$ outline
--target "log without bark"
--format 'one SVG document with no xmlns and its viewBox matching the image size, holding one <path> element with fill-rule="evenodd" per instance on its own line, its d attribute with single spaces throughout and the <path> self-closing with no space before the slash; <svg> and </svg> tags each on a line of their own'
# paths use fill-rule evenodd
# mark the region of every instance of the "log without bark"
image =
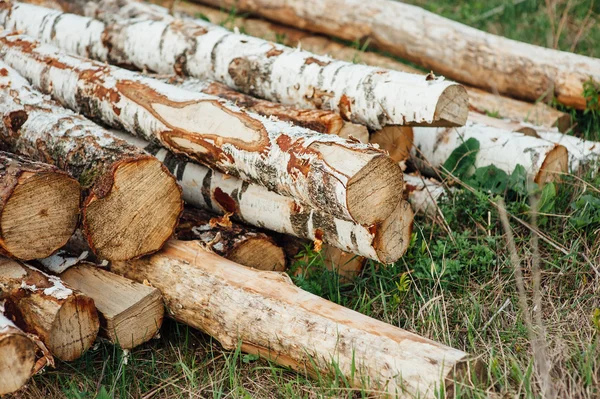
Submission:
<svg viewBox="0 0 600 399">
<path fill-rule="evenodd" d="M 56 165 L 78 179 L 87 192 L 83 207 L 83 228 L 89 245 L 96 254 L 105 259 L 127 259 L 158 250 L 171 235 L 182 208 L 181 193 L 175 179 L 159 161 L 145 152 L 118 139 L 104 129 L 80 116 L 59 106 L 31 88 L 28 82 L 2 62 L 0 68 L 0 114 L 2 121 L 0 132 L 0 142 L 6 149 L 34 159 Z"/>
<path fill-rule="evenodd" d="M 320 240 L 341 249 L 384 263 L 393 263 L 403 255 L 409 245 L 412 229 L 413 215 L 409 205 L 401 200 L 396 209 L 383 222 L 365 226 L 335 217 L 300 203 L 291 198 L 279 195 L 263 187 L 229 176 L 175 156 L 159 146 L 151 145 L 135 137 L 117 132 L 113 133 L 146 150 L 164 162 L 177 178 L 182 187 L 184 200 L 190 205 L 220 214 L 231 213 L 238 220 L 246 224 L 278 232 L 312 240 Z"/>
<path fill-rule="evenodd" d="M 351 41 L 367 41 L 371 45 L 461 82 L 511 96 L 534 101 L 547 97 L 555 97 L 563 104 L 581 109 L 585 109 L 586 101 L 583 95 L 583 83 L 591 78 L 600 82 L 600 60 L 576 54 L 554 50 L 512 40 L 475 29 L 411 5 L 389 0 L 306 0 L 302 1 L 278 0 L 199 0 L 204 3 L 219 7 L 234 7 L 238 11 L 255 13 L 273 21 Z"/>
<path fill-rule="evenodd" d="M 0 395 L 8 394 L 17 391 L 28 381 L 32 374 L 36 358 L 36 346 L 32 339 L 30 338 L 9 319 L 3 313 L 3 306 L 0 302 Z"/>
<path fill-rule="evenodd" d="M 176 231 L 176 238 L 180 240 L 197 240 L 201 242 L 210 250 L 223 257 L 239 264 L 260 270 L 279 271 L 284 271 L 286 267 L 286 257 L 283 249 L 276 244 L 274 240 L 266 234 L 245 226 L 230 221 L 228 216 L 220 217 L 200 209 L 187 208 L 183 213 Z"/>
<path fill-rule="evenodd" d="M 131 349 L 153 338 L 161 327 L 164 314 L 164 307 L 161 294 L 157 289 L 143 284 L 138 283 L 91 265 L 80 264 L 69 268 L 60 275 L 61 280 L 93 299 L 100 317 L 100 335 L 106 338 L 111 342 L 125 349 Z"/>
<path fill-rule="evenodd" d="M 47 257 L 64 245 L 73 233 L 78 223 L 80 196 L 80 187 L 77 181 L 64 172 L 53 166 L 38 162 L 34 162 L 22 157 L 0 151 L 0 254 L 24 260 Z"/>
<path fill-rule="evenodd" d="M 42 45 L 27 36 L 9 34 L 0 35 L 0 46 L 5 61 L 15 68 L 37 87 L 73 109 L 149 140 L 157 140 L 168 148 L 231 175 L 256 183 L 320 209 L 337 217 L 371 225 L 385 220 L 396 207 L 401 197 L 402 173 L 399 167 L 387 156 L 367 144 L 362 144 L 331 135 L 319 133 L 249 113 L 218 97 L 187 91 L 129 71 L 65 55 L 52 46 Z"/>
<path fill-rule="evenodd" d="M 414 137 L 412 127 L 398 126 L 387 126 L 382 129 L 372 134 L 370 138 L 370 143 L 378 145 L 380 149 L 387 151 L 390 157 L 397 163 L 403 163 L 409 159 Z"/>
<path fill-rule="evenodd" d="M 140 1 L 109 1 L 69 2 L 69 10 L 94 16 L 105 21 L 107 25 L 51 10 L 17 3 L 0 14 L 0 20 L 7 29 L 19 29 L 46 42 L 52 42 L 70 52 L 115 64 L 126 64 L 158 73 L 174 73 L 215 80 L 253 96 L 303 108 L 332 109 L 347 119 L 377 129 L 389 124 L 399 124 L 441 126 L 457 126 L 465 124 L 468 110 L 468 99 L 464 87 L 438 78 L 431 78 L 343 62 L 230 31 L 201 20 L 188 21 L 177 19 Z"/>
<path fill-rule="evenodd" d="M 433 168 L 440 168 L 455 149 L 470 138 L 478 139 L 480 147 L 475 160 L 475 168 L 493 165 L 509 174 L 513 172 L 517 165 L 522 165 L 531 179 L 541 185 L 555 180 L 568 171 L 568 153 L 565 147 L 538 138 L 494 128 L 492 127 L 468 122 L 466 126 L 461 128 L 434 129 L 426 128 L 414 128 L 414 144 L 413 157 L 422 158 Z"/>
<path fill-rule="evenodd" d="M 45 274 L 32 267 L 7 258 L 0 258 L 0 300 L 4 300 L 6 313 L 21 328 L 29 333 L 36 334 L 54 356 L 64 361 L 71 361 L 77 359 L 93 344 L 99 329 L 98 315 L 92 299 L 64 285 L 58 277 Z"/>
<path fill-rule="evenodd" d="M 196 243 L 172 241 L 158 254 L 131 262 L 117 262 L 112 265 L 112 271 L 137 281 L 147 280 L 162 292 L 169 314 L 177 320 L 204 331 L 216 339 L 227 349 L 235 349 L 241 341 L 241 351 L 256 354 L 304 373 L 314 375 L 331 374 L 334 366 L 354 388 L 366 385 L 367 390 L 407 396 L 420 393 L 421 397 L 434 397 L 434 389 L 442 384 L 446 384 L 446 392 L 451 391 L 453 377 L 460 378 L 467 373 L 467 354 L 421 337 L 327 301 L 294 286 L 286 275 L 243 267 L 207 251 Z"/>
<path fill-rule="evenodd" d="M 232 19 L 231 12 L 222 8 L 217 9 L 198 4 L 177 1 L 174 5 L 175 15 L 181 18 L 190 18 L 189 15 L 202 15 L 215 24 L 222 25 L 230 29 L 238 29 L 248 35 L 257 37 L 283 44 L 290 47 L 299 47 L 307 51 L 320 55 L 326 55 L 339 60 L 416 74 L 426 74 L 420 70 L 412 67 L 380 54 L 361 50 L 348 46 L 324 36 L 316 35 L 309 32 L 259 19 L 253 18 L 248 18 L 238 15 Z M 541 101 L 533 104 L 491 93 L 472 87 L 465 86 L 469 97 L 469 104 L 471 109 L 481 113 L 489 112 L 498 113 L 501 117 L 515 121 L 528 122 L 549 128 L 555 126 L 561 131 L 566 131 L 571 127 L 572 123 L 570 115 L 555 109 Z M 168 7 L 174 4 L 171 0 L 153 0 L 154 3 Z"/>
</svg>

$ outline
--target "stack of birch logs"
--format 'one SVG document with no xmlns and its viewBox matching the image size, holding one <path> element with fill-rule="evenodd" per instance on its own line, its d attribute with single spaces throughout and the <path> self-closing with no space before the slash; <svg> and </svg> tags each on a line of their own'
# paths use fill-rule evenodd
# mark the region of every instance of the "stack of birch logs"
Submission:
<svg viewBox="0 0 600 399">
<path fill-rule="evenodd" d="M 511 49 L 501 40 L 406 5 L 385 0 L 303 0 L 203 1 L 212 6 L 234 6 L 275 21 L 236 18 L 233 32 L 219 25 L 230 13 L 192 3 L 153 5 L 136 0 L 34 0 L 27 2 L 0 2 L 0 151 L 2 191 L 0 207 L 0 395 L 20 389 L 32 375 L 58 359 L 66 362 L 80 357 L 99 336 L 125 349 L 140 345 L 156 335 L 165 314 L 215 337 L 226 350 L 237 347 L 308 375 L 343 374 L 348 384 L 380 394 L 432 397 L 452 393 L 454 384 L 483 370 L 467 354 L 323 300 L 294 286 L 285 272 L 305 244 L 322 254 L 326 265 L 348 279 L 360 272 L 368 259 L 387 265 L 396 262 L 409 247 L 414 212 L 437 213 L 436 201 L 448 191 L 433 178 L 454 149 L 471 136 L 481 142 L 475 166 L 495 165 L 509 173 L 520 163 L 536 183 L 544 184 L 600 154 L 600 147 L 563 134 L 570 126 L 569 116 L 541 103 L 533 104 L 487 92 L 475 86 L 533 101 L 551 86 L 559 100 L 580 108 L 582 80 L 599 72 L 598 61 L 571 55 L 552 68 L 538 60 L 558 61 L 553 52 L 513 42 Z M 472 50 L 483 41 L 503 49 L 501 62 L 491 62 L 475 75 L 466 61 L 483 57 L 456 49 L 450 61 L 427 32 L 406 30 L 397 22 L 406 18 L 407 25 L 446 26 L 453 37 L 473 40 Z M 302 28 L 351 40 L 373 38 L 373 45 L 471 85 L 465 87 L 374 53 L 360 53 L 340 43 L 295 28 Z M 519 66 L 535 77 L 535 84 L 516 92 L 515 81 L 523 88 Z M 516 70 L 492 70 L 513 61 Z M 482 115 L 497 110 L 505 120 Z M 192 17 L 201 13 L 216 24 Z M 423 37 L 430 51 L 421 52 Z"/>
</svg>

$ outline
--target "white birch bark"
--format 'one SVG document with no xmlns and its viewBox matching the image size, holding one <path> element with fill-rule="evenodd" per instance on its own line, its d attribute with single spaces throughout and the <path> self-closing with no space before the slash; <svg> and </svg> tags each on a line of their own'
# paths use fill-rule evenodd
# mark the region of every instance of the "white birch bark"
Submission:
<svg viewBox="0 0 600 399">
<path fill-rule="evenodd" d="M 401 196 L 402 173 L 399 167 L 382 152 L 367 144 L 361 144 L 332 135 L 319 133 L 249 113 L 230 103 L 215 96 L 187 91 L 144 76 L 137 73 L 66 55 L 51 45 L 43 45 L 28 36 L 6 33 L 0 36 L 0 48 L 5 62 L 31 81 L 33 85 L 74 110 L 118 128 L 122 128 L 149 141 L 158 141 L 170 149 L 231 175 L 256 183 L 341 218 L 372 225 L 383 220 L 396 208 Z"/>
<path fill-rule="evenodd" d="M 165 149 L 126 134 L 115 132 L 113 133 L 146 150 L 160 159 L 177 178 L 182 188 L 184 200 L 190 205 L 207 209 L 219 214 L 232 213 L 237 219 L 247 224 L 312 240 L 320 240 L 345 251 L 357 254 L 386 264 L 395 262 L 403 255 L 408 247 L 412 230 L 413 215 L 409 205 L 403 200 L 386 220 L 377 224 L 365 226 L 335 217 L 301 204 L 293 199 L 275 193 L 261 186 L 247 182 L 175 156 Z"/>
<path fill-rule="evenodd" d="M 443 185 L 435 180 L 422 177 L 410 174 L 406 174 L 405 185 L 404 190 L 408 200 L 415 214 L 421 213 L 430 217 L 435 217 L 438 213 L 438 201 L 442 199 L 446 194 L 446 190 Z"/>
<path fill-rule="evenodd" d="M 349 120 L 377 129 L 389 124 L 448 126 L 463 125 L 467 117 L 468 101 L 465 89 L 461 86 L 440 78 L 431 79 L 421 76 L 349 63 L 290 48 L 260 39 L 236 33 L 201 20 L 187 21 L 177 19 L 140 2 L 131 1 L 126 3 L 99 2 L 91 13 L 108 23 L 103 31 L 100 25 L 71 15 L 60 15 L 56 11 L 19 3 L 0 13 L 0 22 L 8 29 L 19 29 L 46 42 L 52 42 L 69 51 L 103 61 L 119 64 L 126 64 L 158 73 L 179 73 L 203 79 L 213 79 L 245 93 L 273 101 L 305 108 L 319 108 L 335 110 Z M 99 43 L 104 44 L 108 49 L 99 49 Z M 125 19 L 136 16 L 140 19 Z"/>
<path fill-rule="evenodd" d="M 162 292 L 169 314 L 177 320 L 199 329 L 217 339 L 225 349 L 234 350 L 241 340 L 241 351 L 253 353 L 307 374 L 329 375 L 334 368 L 344 375 L 351 386 L 365 389 L 378 397 L 386 393 L 392 396 L 431 398 L 436 397 L 435 391 L 444 385 L 447 392 L 452 392 L 453 379 L 460 380 L 468 375 L 468 355 L 464 352 L 440 344 L 335 304 L 304 291 L 295 286 L 286 275 L 243 267 L 207 251 L 194 242 L 171 241 L 163 251 L 152 256 L 130 262 L 118 262 L 112 265 L 112 271 L 139 282 L 147 280 Z"/>
<path fill-rule="evenodd" d="M 598 162 L 600 159 L 600 142 L 590 141 L 558 132 L 556 131 L 547 131 L 539 130 L 537 133 L 540 138 L 565 147 L 569 153 L 569 170 L 573 173 L 577 172 L 580 167 L 585 164 Z"/>
<path fill-rule="evenodd" d="M 470 122 L 465 127 L 457 128 L 413 128 L 414 138 L 413 156 L 425 159 L 433 168 L 438 168 L 444 164 L 454 150 L 467 140 L 473 138 L 479 141 L 480 148 L 476 156 L 475 164 L 476 168 L 493 165 L 509 174 L 520 164 L 525 168 L 529 176 L 538 184 L 543 184 L 557 178 L 559 174 L 568 172 L 568 153 L 565 147 L 551 143 L 542 139 Z"/>
</svg>

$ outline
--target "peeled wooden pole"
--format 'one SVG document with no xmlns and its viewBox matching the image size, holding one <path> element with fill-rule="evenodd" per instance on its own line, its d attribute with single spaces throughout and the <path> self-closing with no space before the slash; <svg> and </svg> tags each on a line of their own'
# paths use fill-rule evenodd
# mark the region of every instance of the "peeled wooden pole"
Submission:
<svg viewBox="0 0 600 399">
<path fill-rule="evenodd" d="M 168 148 L 228 174 L 256 183 L 320 209 L 337 217 L 365 224 L 382 222 L 396 207 L 401 196 L 402 170 L 382 152 L 366 144 L 361 144 L 332 135 L 319 133 L 249 113 L 217 97 L 181 89 L 130 71 L 65 55 L 53 46 L 43 45 L 27 36 L 6 33 L 0 36 L 0 47 L 5 61 L 33 82 L 34 86 L 73 109 L 151 141 L 158 141 Z"/>
<path fill-rule="evenodd" d="M 414 128 L 414 145 L 413 156 L 424 159 L 428 165 L 434 168 L 439 168 L 444 164 L 454 150 L 467 140 L 473 138 L 479 141 L 480 148 L 476 155 L 475 164 L 476 168 L 493 165 L 509 174 L 520 164 L 524 167 L 528 174 L 536 183 L 541 184 L 555 180 L 562 174 L 568 172 L 568 153 L 565 147 L 541 139 L 470 122 L 463 128 L 434 129 L 420 128 Z"/>
<path fill-rule="evenodd" d="M 28 381 L 32 374 L 36 358 L 36 346 L 32 339 L 30 338 L 9 319 L 3 313 L 3 307 L 0 302 L 0 395 L 8 394 L 16 391 L 22 387 Z"/>
<path fill-rule="evenodd" d="M 393 263 L 403 255 L 408 247 L 412 230 L 413 214 L 407 202 L 401 200 L 394 211 L 382 222 L 370 225 L 362 225 L 335 217 L 329 214 L 302 204 L 291 198 L 279 195 L 263 187 L 224 174 L 175 156 L 165 149 L 126 134 L 114 132 L 124 139 L 146 150 L 161 160 L 177 178 L 183 190 L 183 197 L 187 204 L 221 214 L 231 213 L 235 219 L 247 224 L 290 235 L 324 242 L 348 252 L 358 254 L 383 263 Z"/>
<path fill-rule="evenodd" d="M 445 384 L 446 392 L 451 392 L 454 378 L 459 380 L 468 374 L 467 354 L 368 317 L 315 296 L 294 286 L 286 275 L 243 267 L 207 251 L 195 242 L 170 241 L 160 253 L 134 261 L 113 263 L 112 271 L 137 281 L 148 281 L 162 292 L 169 314 L 177 320 L 204 331 L 219 341 L 225 349 L 235 349 L 240 341 L 242 351 L 259 355 L 303 373 L 314 375 L 330 374 L 335 368 L 354 388 L 365 384 L 368 391 L 405 396 L 419 394 L 423 397 L 434 397 L 434 390 Z"/>
<path fill-rule="evenodd" d="M 69 268 L 60 275 L 61 280 L 78 290 L 92 299 L 96 305 L 100 319 L 100 335 L 124 349 L 130 349 L 140 345 L 154 337 L 162 324 L 164 309 L 161 293 L 155 288 L 133 281 L 91 265 L 79 264 Z"/>
<path fill-rule="evenodd" d="M 464 124 L 468 110 L 468 100 L 464 87 L 438 78 L 431 78 L 348 63 L 287 47 L 253 37 L 231 32 L 221 27 L 200 20 L 190 21 L 177 19 L 144 3 L 135 1 L 115 2 L 109 1 L 70 2 L 69 10 L 94 16 L 107 22 L 106 26 L 97 21 L 93 23 L 75 16 L 16 2 L 0 14 L 0 22 L 8 29 L 19 29 L 46 42 L 52 42 L 68 51 L 116 64 L 125 64 L 159 73 L 175 73 L 219 81 L 239 91 L 273 101 L 305 108 L 330 109 L 340 113 L 345 119 L 377 129 L 389 124 L 401 124 L 439 126 L 458 126 Z M 129 19 L 136 16 L 146 19 Z"/>
<path fill-rule="evenodd" d="M 234 7 L 238 11 L 255 13 L 277 22 L 351 41 L 368 41 L 370 45 L 398 56 L 461 82 L 511 96 L 536 101 L 545 97 L 554 97 L 563 104 L 584 110 L 587 102 L 583 96 L 583 83 L 591 78 L 600 82 L 600 60 L 567 52 L 558 51 L 516 41 L 481 31 L 405 3 L 387 0 L 372 0 L 367 2 L 360 0 L 199 0 L 204 3 L 219 7 Z"/>
<path fill-rule="evenodd" d="M 0 113 L 3 128 L 0 132 L 0 142 L 4 148 L 37 160 L 54 164 L 77 178 L 86 191 L 86 198 L 82 206 L 84 232 L 89 245 L 98 256 L 107 259 L 127 259 L 158 250 L 171 235 L 182 208 L 181 193 L 175 179 L 157 159 L 137 148 L 113 136 L 106 130 L 78 115 L 61 107 L 40 93 L 32 89 L 30 84 L 4 63 L 0 61 Z M 38 198 L 40 204 L 45 204 L 48 199 Z"/>
<path fill-rule="evenodd" d="M 94 342 L 99 329 L 99 321 L 97 312 L 92 299 L 65 286 L 58 277 L 47 275 L 32 267 L 7 258 L 0 258 L 0 300 L 4 300 L 6 313 L 14 321 L 17 326 L 30 333 L 36 334 L 54 356 L 64 361 L 71 361 L 80 357 Z"/>
<path fill-rule="evenodd" d="M 186 208 L 183 213 L 175 235 L 178 240 L 197 240 L 203 243 L 210 250 L 223 257 L 239 264 L 261 270 L 284 271 L 286 267 L 286 258 L 283 249 L 277 245 L 273 239 L 266 234 L 245 226 L 229 221 L 229 216 L 219 217 L 202 209 Z"/>
<path fill-rule="evenodd" d="M 80 187 L 77 181 L 64 172 L 53 166 L 38 162 L 34 162 L 22 157 L 0 151 L 0 253 L 7 256 L 25 260 L 47 257 L 65 244 L 76 228 L 79 215 Z"/>
</svg>

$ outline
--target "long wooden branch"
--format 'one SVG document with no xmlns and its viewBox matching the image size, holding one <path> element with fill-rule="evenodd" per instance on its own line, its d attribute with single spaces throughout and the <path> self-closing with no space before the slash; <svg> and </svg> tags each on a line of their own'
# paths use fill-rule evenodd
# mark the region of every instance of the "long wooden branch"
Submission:
<svg viewBox="0 0 600 399">
<path fill-rule="evenodd" d="M 367 390 L 380 394 L 384 392 L 403 397 L 419 394 L 423 397 L 435 397 L 435 389 L 445 385 L 446 392 L 451 392 L 454 378 L 459 379 L 467 375 L 467 354 L 368 317 L 315 296 L 294 286 L 286 275 L 243 267 L 204 250 L 198 243 L 172 241 L 159 253 L 136 261 L 112 263 L 112 271 L 137 281 L 147 281 L 162 292 L 170 315 L 177 320 L 204 331 L 216 339 L 227 349 L 234 349 L 241 343 L 242 351 L 256 354 L 306 374 L 327 375 L 335 370 L 343 375 L 351 386 L 360 387 L 364 384 Z"/>
<path fill-rule="evenodd" d="M 9 319 L 4 314 L 4 308 L 3 303 L 0 303 L 0 395 L 8 394 L 16 391 L 22 387 L 28 381 L 32 374 L 36 358 L 36 346 L 32 339 L 30 338 Z"/>
<path fill-rule="evenodd" d="M 78 182 L 66 173 L 53 166 L 38 162 L 34 162 L 22 157 L 0 151 L 0 231 L 0 254 L 26 260 L 47 257 L 64 245 L 73 233 L 78 223 L 80 199 L 80 187 Z"/>
<path fill-rule="evenodd" d="M 105 21 L 106 25 L 59 12 L 30 5 L 17 3 L 0 13 L 0 22 L 8 29 L 19 29 L 46 42 L 52 42 L 68 51 L 111 63 L 131 65 L 159 73 L 175 73 L 219 81 L 237 90 L 262 98 L 303 108 L 333 109 L 349 120 L 377 129 L 389 124 L 456 126 L 464 124 L 468 110 L 468 101 L 465 89 L 461 86 L 444 80 L 353 64 L 290 48 L 260 39 L 232 32 L 204 21 L 187 21 L 174 18 L 143 3 L 135 1 L 123 2 L 100 1 L 90 3 L 89 7 L 69 7 L 74 11 L 85 12 L 87 8 L 95 8 L 94 16 Z M 126 19 L 138 16 L 146 19 Z"/>
<path fill-rule="evenodd" d="M 38 88 L 73 109 L 118 128 L 122 128 L 149 141 L 158 141 L 169 149 L 229 174 L 256 183 L 341 218 L 368 224 L 381 222 L 395 209 L 401 197 L 402 173 L 399 167 L 388 157 L 371 146 L 343 139 L 334 135 L 322 134 L 246 112 L 233 104 L 214 96 L 183 90 L 137 73 L 66 55 L 53 46 L 43 45 L 28 36 L 6 33 L 0 36 L 0 45 L 4 60 L 28 79 Z"/>
<path fill-rule="evenodd" d="M 198 0 L 204 3 L 219 7 L 234 7 L 238 11 L 255 13 L 274 21 L 352 41 L 367 41 L 370 45 L 421 65 L 436 72 L 465 83 L 492 91 L 534 101 L 554 95 L 561 103 L 581 109 L 585 109 L 586 101 L 583 95 L 583 83 L 591 78 L 600 82 L 600 60 L 580 55 L 545 48 L 512 40 L 475 29 L 408 4 L 387 0 L 372 0 L 367 2 L 360 0 Z"/>
<path fill-rule="evenodd" d="M 370 225 L 362 225 L 334 217 L 326 213 L 302 204 L 288 197 L 279 195 L 261 186 L 243 181 L 176 156 L 159 146 L 150 144 L 130 135 L 114 132 L 121 137 L 153 154 L 164 163 L 177 178 L 183 190 L 183 198 L 188 204 L 220 214 L 229 213 L 244 223 L 274 231 L 312 240 L 320 240 L 348 252 L 354 253 L 384 263 L 393 263 L 403 255 L 408 247 L 412 230 L 413 214 L 407 202 L 400 201 L 396 209 L 383 222 Z"/>
</svg>

